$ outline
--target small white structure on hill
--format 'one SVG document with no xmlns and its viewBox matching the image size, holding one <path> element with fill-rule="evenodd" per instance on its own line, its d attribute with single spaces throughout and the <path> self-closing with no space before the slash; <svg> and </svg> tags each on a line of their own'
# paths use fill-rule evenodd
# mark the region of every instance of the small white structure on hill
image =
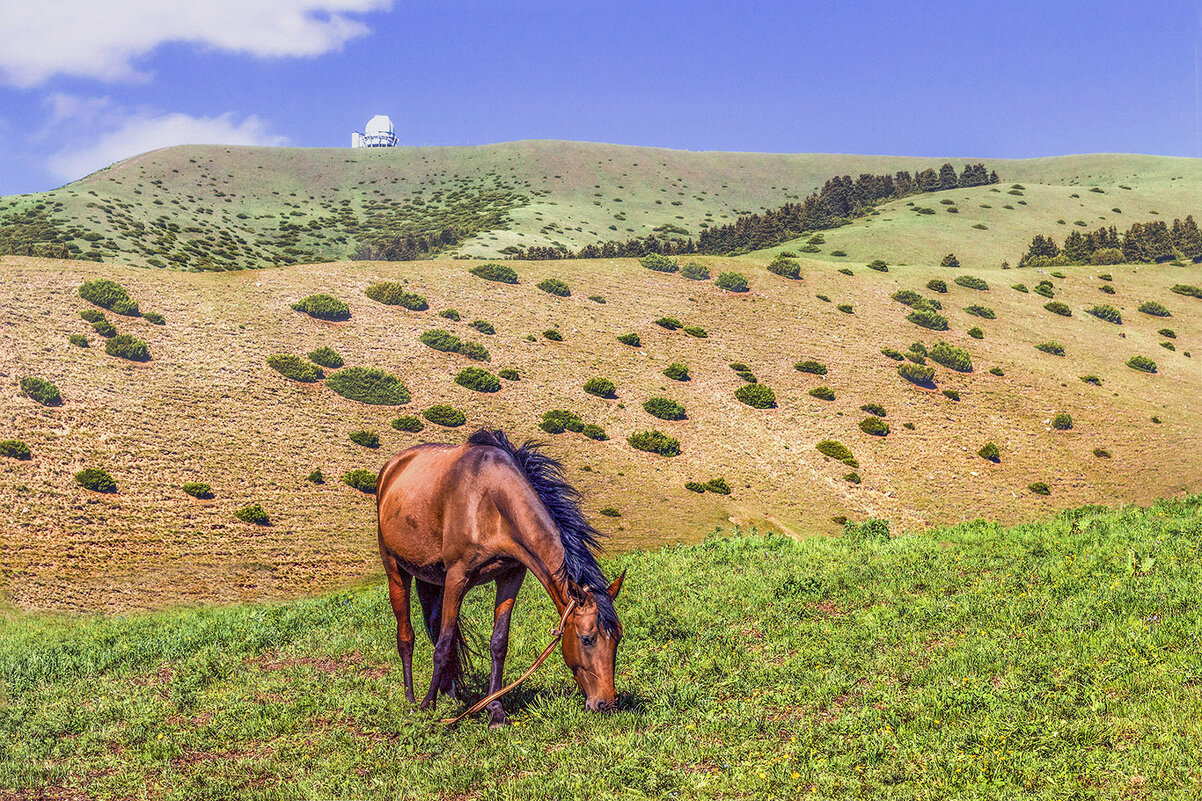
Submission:
<svg viewBox="0 0 1202 801">
<path fill-rule="evenodd" d="M 385 115 L 375 115 L 366 124 L 364 132 L 353 132 L 351 136 L 352 148 L 369 147 L 396 147 L 398 143 L 393 124 L 389 116 Z"/>
</svg>

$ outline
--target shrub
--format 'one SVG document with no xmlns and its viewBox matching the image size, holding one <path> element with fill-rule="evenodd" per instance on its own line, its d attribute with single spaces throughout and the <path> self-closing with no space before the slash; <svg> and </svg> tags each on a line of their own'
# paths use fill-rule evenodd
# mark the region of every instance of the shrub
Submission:
<svg viewBox="0 0 1202 801">
<path fill-rule="evenodd" d="M 940 279 L 933 279 L 927 282 L 926 286 L 929 290 L 940 293 L 947 293 L 948 290 L 946 282 Z"/>
<path fill-rule="evenodd" d="M 776 408 L 776 400 L 774 392 L 766 386 L 756 383 L 749 383 L 738 388 L 735 393 L 736 399 L 748 406 L 758 409 Z"/>
<path fill-rule="evenodd" d="M 1104 281 L 1111 282 L 1114 280 L 1112 275 L 1108 273 L 1102 273 L 1098 275 L 1099 279 Z"/>
<path fill-rule="evenodd" d="M 1051 301 L 1043 305 L 1045 309 L 1060 316 L 1071 317 L 1072 315 L 1071 309 L 1064 303 L 1056 301 Z"/>
<path fill-rule="evenodd" d="M 680 445 L 677 439 L 655 430 L 648 430 L 631 435 L 627 441 L 634 448 L 638 450 L 657 454 L 668 457 L 673 457 L 680 454 Z"/>
<path fill-rule="evenodd" d="M 965 350 L 949 344 L 941 340 L 931 350 L 929 355 L 932 360 L 950 369 L 960 372 L 968 373 L 973 371 L 973 367 L 970 354 Z"/>
<path fill-rule="evenodd" d="M 757 383 L 757 377 L 748 369 L 743 369 L 741 370 L 735 370 L 736 374 L 743 380 L 748 383 L 754 384 Z"/>
<path fill-rule="evenodd" d="M 1116 295 L 1116 290 L 1113 286 L 1109 285 L 1103 285 L 1099 287 L 1099 290 L 1106 294 L 1111 295 Z"/>
<path fill-rule="evenodd" d="M 715 281 L 715 285 L 721 289 L 735 293 L 740 293 L 747 292 L 749 288 L 746 277 L 739 273 L 735 272 L 722 272 Z"/>
<path fill-rule="evenodd" d="M 858 485 L 862 482 L 862 478 L 858 473 L 853 471 L 848 473 L 843 476 L 843 479 L 849 483 Z"/>
<path fill-rule="evenodd" d="M 292 354 L 278 354 L 267 357 L 266 361 L 267 365 L 290 380 L 306 383 L 316 382 L 324 377 L 324 372 L 318 367 Z"/>
<path fill-rule="evenodd" d="M 878 417 L 886 417 L 887 415 L 884 407 L 875 403 L 866 403 L 861 406 L 860 410 Z"/>
<path fill-rule="evenodd" d="M 324 346 L 309 353 L 308 357 L 311 362 L 328 368 L 335 369 L 342 367 L 344 362 L 341 356 L 328 346 Z"/>
<path fill-rule="evenodd" d="M 1121 313 L 1117 308 L 1107 305 L 1097 305 L 1088 310 L 1088 313 L 1104 321 L 1120 325 L 1122 324 L 1122 318 Z"/>
<path fill-rule="evenodd" d="M 664 316 L 655 321 L 656 324 L 670 331 L 680 329 L 683 325 L 679 320 L 673 317 Z"/>
<path fill-rule="evenodd" d="M 349 308 L 345 303 L 332 296 L 325 294 L 315 294 L 306 297 L 291 306 L 294 310 L 302 312 L 314 318 L 331 321 L 341 321 L 349 319 L 351 315 Z"/>
<path fill-rule="evenodd" d="M 920 354 L 926 356 L 928 352 L 926 347 L 920 342 L 913 342 L 909 347 L 909 351 L 915 353 Z"/>
<path fill-rule="evenodd" d="M 586 393 L 594 395 L 598 397 L 610 399 L 616 397 L 616 386 L 611 380 L 601 377 L 595 377 L 589 379 L 584 383 L 583 388 Z"/>
<path fill-rule="evenodd" d="M 476 319 L 469 323 L 468 322 L 468 327 L 472 328 L 486 335 L 495 335 L 496 331 L 495 327 L 490 323 L 481 319 Z"/>
<path fill-rule="evenodd" d="M 705 492 L 705 485 L 699 482 L 693 481 L 689 481 L 684 485 L 687 490 L 700 494 Z"/>
<path fill-rule="evenodd" d="M 616 336 L 618 342 L 633 347 L 640 347 L 641 343 L 638 333 L 632 333 Z"/>
<path fill-rule="evenodd" d="M 188 495 L 198 499 L 208 499 L 213 497 L 213 493 L 209 484 L 201 482 L 185 482 L 181 487 L 182 491 Z"/>
<path fill-rule="evenodd" d="M 688 381 L 690 378 L 687 365 L 680 363 L 671 363 L 668 367 L 663 370 L 663 375 L 675 381 Z"/>
<path fill-rule="evenodd" d="M 372 284 L 365 289 L 365 293 L 369 298 L 385 305 L 398 306 L 414 311 L 423 311 L 429 308 L 425 296 L 406 291 L 401 283 L 397 282 L 382 281 Z M 442 316 L 450 316 L 445 311 Z"/>
<path fill-rule="evenodd" d="M 448 309 L 438 313 L 439 316 L 445 319 L 449 319 L 457 322 L 461 320 L 461 315 L 456 309 Z"/>
<path fill-rule="evenodd" d="M 830 440 L 823 440 L 816 444 L 816 449 L 825 456 L 836 459 L 843 463 L 848 464 L 855 461 L 852 452 L 844 445 L 838 441 Z"/>
<path fill-rule="evenodd" d="M 1028 293 L 1029 291 L 1027 287 L 1023 284 L 1014 284 L 1011 288 L 1017 291 L 1024 293 Z"/>
<path fill-rule="evenodd" d="M 20 460 L 27 460 L 31 459 L 31 452 L 29 447 L 24 441 L 13 439 L 0 441 L 0 456 Z"/>
<path fill-rule="evenodd" d="M 1055 341 L 1047 341 L 1035 345 L 1036 349 L 1048 354 L 1058 356 L 1065 356 L 1065 349 L 1063 345 Z"/>
<path fill-rule="evenodd" d="M 140 315 L 138 305 L 121 285 L 109 279 L 99 279 L 93 281 L 85 282 L 78 290 L 80 296 L 85 300 L 121 315 L 135 317 Z"/>
<path fill-rule="evenodd" d="M 685 326 L 682 330 L 690 336 L 697 338 L 708 338 L 708 332 L 703 328 L 695 326 Z"/>
<path fill-rule="evenodd" d="M 599 304 L 604 304 L 608 301 L 602 296 L 597 295 L 588 296 L 588 299 Z"/>
<path fill-rule="evenodd" d="M 1034 482 L 1028 485 L 1028 490 L 1034 494 L 1046 496 L 1051 494 L 1048 485 L 1044 482 Z"/>
<path fill-rule="evenodd" d="M 584 425 L 578 415 L 571 411 L 560 409 L 553 409 L 544 413 L 539 427 L 548 433 L 555 434 L 563 433 L 565 430 L 575 432 L 583 432 Z"/>
<path fill-rule="evenodd" d="M 953 389 L 946 389 L 942 391 L 943 395 L 951 400 L 955 401 L 959 401 L 961 399 L 960 395 L 958 391 Z"/>
<path fill-rule="evenodd" d="M 397 418 L 391 421 L 390 425 L 396 430 L 404 432 L 415 433 L 422 431 L 426 425 L 417 417 L 410 415 L 406 415 Z"/>
<path fill-rule="evenodd" d="M 161 314 L 151 311 L 149 312 L 143 312 L 141 316 L 153 325 L 165 325 L 165 319 Z"/>
<path fill-rule="evenodd" d="M 1081 378 L 1079 379 L 1085 383 L 1097 386 L 1102 386 L 1102 381 L 1098 376 L 1094 375 L 1087 375 L 1079 377 Z"/>
<path fill-rule="evenodd" d="M 351 432 L 348 438 L 353 442 L 368 449 L 374 449 L 379 447 L 379 440 L 378 435 L 374 432 L 363 430 Z"/>
<path fill-rule="evenodd" d="M 749 371 L 750 368 L 744 363 L 738 362 L 729 363 L 729 367 L 736 372 L 742 372 Z"/>
<path fill-rule="evenodd" d="M 516 369 L 510 368 L 498 370 L 500 378 L 511 381 L 520 381 L 520 374 Z"/>
<path fill-rule="evenodd" d="M 882 348 L 880 352 L 887 357 L 895 361 L 902 361 L 905 357 L 899 352 L 890 348 Z"/>
<path fill-rule="evenodd" d="M 435 404 L 422 411 L 422 416 L 428 421 L 437 425 L 452 428 L 462 426 L 466 421 L 466 417 L 463 412 L 447 404 Z"/>
<path fill-rule="evenodd" d="M 995 366 L 989 370 L 990 374 L 1000 377 L 1004 376 L 1005 374 L 1004 370 L 1000 367 Z"/>
<path fill-rule="evenodd" d="M 105 320 L 107 319 L 104 313 L 98 309 L 92 308 L 87 308 L 80 311 L 80 317 L 88 323 L 94 323 L 100 320 Z"/>
<path fill-rule="evenodd" d="M 933 386 L 934 369 L 932 367 L 906 362 L 897 367 L 898 374 L 903 378 L 915 384 L 926 386 Z"/>
<path fill-rule="evenodd" d="M 960 269 L 960 262 L 954 254 L 950 253 L 943 257 L 940 263 L 941 267 L 953 269 Z"/>
<path fill-rule="evenodd" d="M 686 418 L 685 408 L 679 403 L 664 397 L 654 397 L 644 402 L 643 407 L 648 414 L 663 420 L 681 420 Z"/>
<path fill-rule="evenodd" d="M 846 252 L 842 250 L 832 250 L 830 255 L 837 257 L 843 257 L 848 256 Z"/>
<path fill-rule="evenodd" d="M 255 525 L 266 526 L 270 525 L 270 519 L 268 515 L 259 503 L 255 503 L 242 507 L 234 512 L 234 516 L 241 521 Z"/>
<path fill-rule="evenodd" d="M 1167 350 L 1175 352 L 1176 350 L 1174 343 L 1170 342 L 1162 342 L 1158 344 Z"/>
<path fill-rule="evenodd" d="M 380 369 L 361 367 L 348 367 L 328 377 L 325 382 L 330 389 L 340 396 L 371 405 L 402 405 L 409 402 L 411 397 L 407 387 L 396 377 Z"/>
<path fill-rule="evenodd" d="M 829 297 L 823 294 L 816 294 L 815 297 L 823 302 L 830 303 L 831 301 Z"/>
<path fill-rule="evenodd" d="M 680 269 L 680 273 L 682 277 L 692 280 L 708 280 L 710 277 L 709 269 L 704 266 L 695 262 L 689 262 Z"/>
<path fill-rule="evenodd" d="M 866 266 L 870 269 L 881 272 L 888 272 L 888 266 L 883 260 L 877 259 L 868 263 Z"/>
<path fill-rule="evenodd" d="M 1106 450 L 1102 448 L 1097 448 L 1093 450 L 1093 455 L 1098 458 L 1108 459 L 1111 458 L 1111 454 Z"/>
<path fill-rule="evenodd" d="M 1174 330 L 1166 328 L 1161 328 L 1163 329 L 1159 329 L 1157 333 L 1167 338 L 1172 339 L 1176 339 L 1177 335 L 1176 335 Z"/>
<path fill-rule="evenodd" d="M 854 314 L 854 309 L 851 304 L 839 304 L 836 308 L 840 311 L 846 314 Z"/>
<path fill-rule="evenodd" d="M 644 268 L 665 273 L 675 273 L 679 268 L 678 264 L 673 260 L 661 254 L 657 254 L 653 253 L 641 258 L 640 263 Z"/>
<path fill-rule="evenodd" d="M 814 360 L 805 360 L 797 362 L 794 366 L 797 371 L 804 373 L 818 375 L 826 375 L 828 371 L 824 365 Z"/>
<path fill-rule="evenodd" d="M 767 268 L 769 272 L 790 279 L 798 279 L 800 276 L 800 268 L 798 262 L 789 258 L 782 258 L 778 257 L 771 262 Z"/>
<path fill-rule="evenodd" d="M 1073 421 L 1071 415 L 1066 412 L 1059 412 L 1051 420 L 1051 427 L 1056 430 L 1071 430 L 1073 427 Z"/>
<path fill-rule="evenodd" d="M 325 477 L 320 469 L 315 469 L 306 477 L 306 481 L 313 484 L 320 485 L 325 483 Z"/>
<path fill-rule="evenodd" d="M 964 308 L 965 312 L 971 315 L 991 320 L 996 319 L 996 313 L 992 308 L 974 304 Z"/>
<path fill-rule="evenodd" d="M 105 350 L 106 354 L 132 361 L 143 362 L 151 360 L 150 353 L 145 343 L 127 334 L 119 334 L 109 339 L 105 344 Z"/>
<path fill-rule="evenodd" d="M 81 486 L 89 490 L 102 493 L 114 493 L 116 489 L 116 483 L 107 471 L 101 468 L 86 468 L 74 474 L 75 481 Z"/>
<path fill-rule="evenodd" d="M 495 375 L 482 368 L 468 367 L 461 370 L 454 379 L 455 383 L 461 386 L 478 392 L 487 393 L 498 392 L 501 387 L 500 381 Z"/>
<path fill-rule="evenodd" d="M 891 295 L 891 299 L 912 308 L 934 308 L 920 294 L 912 290 L 904 289 L 897 291 Z"/>
<path fill-rule="evenodd" d="M 948 330 L 948 321 L 946 317 L 931 309 L 916 309 L 909 314 L 906 318 L 909 322 L 924 328 L 937 331 Z"/>
<path fill-rule="evenodd" d="M 728 495 L 731 493 L 731 488 L 723 477 L 718 477 L 704 483 L 704 489 L 717 494 Z"/>
<path fill-rule="evenodd" d="M 561 280 L 552 278 L 542 280 L 537 284 L 537 288 L 547 293 L 560 297 L 567 297 L 571 294 L 569 286 Z"/>
<path fill-rule="evenodd" d="M 598 510 L 599 514 L 610 517 L 620 517 L 621 515 L 620 511 L 616 508 L 612 507 L 605 507 Z"/>
<path fill-rule="evenodd" d="M 61 405 L 62 401 L 60 391 L 54 383 L 39 377 L 26 377 L 19 380 L 19 386 L 21 393 L 37 403 L 48 407 Z"/>
<path fill-rule="evenodd" d="M 1172 316 L 1169 310 L 1164 305 L 1154 301 L 1146 301 L 1140 305 L 1138 310 L 1143 313 L 1147 314 L 1151 316 L 1163 318 Z"/>
<path fill-rule="evenodd" d="M 1126 362 L 1127 366 L 1136 370 L 1148 373 L 1157 373 L 1157 366 L 1155 362 L 1149 358 L 1142 356 L 1134 356 Z"/>
<path fill-rule="evenodd" d="M 809 390 L 808 394 L 813 397 L 825 401 L 833 401 L 835 398 L 835 394 L 833 390 L 826 386 L 820 386 Z"/>
<path fill-rule="evenodd" d="M 1183 284 L 1177 284 L 1172 287 L 1170 291 L 1182 295 L 1202 299 L 1202 289 L 1196 286 Z"/>
<path fill-rule="evenodd" d="M 443 352 L 457 352 L 462 344 L 461 340 L 455 335 L 448 331 L 441 329 L 432 329 L 424 332 L 419 336 L 419 341 L 431 348 Z"/>
<path fill-rule="evenodd" d="M 988 461 L 995 463 L 1000 463 L 1000 452 L 998 447 L 994 442 L 990 441 L 985 443 L 981 449 L 977 452 L 978 456 Z"/>
<path fill-rule="evenodd" d="M 848 268 L 841 268 L 837 271 L 841 274 L 850 276 L 854 276 L 854 272 Z"/>
<path fill-rule="evenodd" d="M 102 316 L 100 319 L 92 323 L 93 330 L 102 337 L 111 338 L 117 334 L 117 330 L 112 323 Z"/>
<path fill-rule="evenodd" d="M 970 337 L 981 341 L 984 337 L 983 330 L 978 327 L 973 327 L 966 332 Z"/>
<path fill-rule="evenodd" d="M 543 332 L 543 336 L 548 340 L 558 342 L 563 342 L 563 335 L 557 330 L 553 329 L 548 329 Z"/>
<path fill-rule="evenodd" d="M 859 424 L 859 428 L 867 434 L 875 436 L 886 436 L 890 431 L 888 424 L 877 416 L 870 416 L 862 420 Z"/>
<path fill-rule="evenodd" d="M 819 245 L 825 243 L 825 239 L 823 233 L 816 233 L 811 236 L 807 239 L 807 244 L 814 245 Z"/>
<path fill-rule="evenodd" d="M 972 289 L 985 291 L 989 289 L 987 282 L 982 279 L 973 276 L 965 275 L 961 275 L 954 278 L 954 283 L 960 286 Z"/>
<path fill-rule="evenodd" d="M 509 284 L 518 284 L 518 277 L 515 271 L 511 268 L 505 265 L 490 262 L 476 267 L 469 270 L 472 274 L 485 280 Z"/>
<path fill-rule="evenodd" d="M 377 474 L 369 470 L 363 469 L 357 469 L 345 473 L 342 479 L 343 483 L 361 492 L 370 494 L 374 494 L 376 490 Z"/>
<path fill-rule="evenodd" d="M 1035 293 L 1050 299 L 1054 297 L 1053 285 L 1047 281 L 1041 281 L 1035 288 Z"/>
<path fill-rule="evenodd" d="M 581 433 L 588 438 L 598 441 L 604 441 L 608 440 L 608 436 L 601 426 L 594 424 L 586 424 L 581 429 Z"/>
</svg>

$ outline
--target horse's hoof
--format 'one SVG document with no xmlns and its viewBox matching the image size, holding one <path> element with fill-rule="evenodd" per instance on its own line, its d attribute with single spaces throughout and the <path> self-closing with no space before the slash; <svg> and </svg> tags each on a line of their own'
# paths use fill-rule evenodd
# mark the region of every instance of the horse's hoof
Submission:
<svg viewBox="0 0 1202 801">
<path fill-rule="evenodd" d="M 489 724 L 489 730 L 505 728 L 510 723 L 507 717 L 503 715 L 491 718 Z"/>
</svg>

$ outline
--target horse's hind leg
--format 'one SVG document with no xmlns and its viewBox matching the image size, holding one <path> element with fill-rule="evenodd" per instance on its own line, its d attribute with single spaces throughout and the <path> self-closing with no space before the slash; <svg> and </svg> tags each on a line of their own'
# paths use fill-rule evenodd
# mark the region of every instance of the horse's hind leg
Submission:
<svg viewBox="0 0 1202 801">
<path fill-rule="evenodd" d="M 440 636 L 443 596 L 443 586 L 429 583 L 417 577 L 416 582 L 417 593 L 423 612 L 423 617 L 427 633 L 432 644 L 437 647 Z M 459 689 L 455 683 L 462 671 L 458 649 L 454 647 L 450 651 L 446 661 L 446 666 L 437 689 L 441 692 L 459 700 Z M 455 631 L 455 642 L 458 642 L 459 632 L 457 625 Z"/>
<path fill-rule="evenodd" d="M 524 579 L 526 570 L 523 566 L 497 579 L 493 630 L 490 642 L 490 647 L 492 663 L 488 691 L 489 695 L 503 687 L 503 674 L 508 645 L 512 610 Z M 486 706 L 490 716 L 489 727 L 494 728 L 505 725 L 508 721 L 500 699 L 496 699 Z"/>
<path fill-rule="evenodd" d="M 461 640 L 458 624 L 462 600 L 468 588 L 467 580 L 462 570 L 453 569 L 447 573 L 443 591 L 438 633 L 433 660 L 433 672 L 430 689 L 421 705 L 421 709 L 434 709 L 439 690 L 456 696 L 454 679 L 459 678 L 460 665 L 459 652 Z M 428 620 L 428 625 L 434 621 Z"/>
<path fill-rule="evenodd" d="M 397 623 L 397 649 L 402 662 L 406 698 L 411 703 L 415 701 L 412 674 L 412 656 L 415 636 L 410 617 L 410 593 L 411 575 L 399 569 L 395 578 L 389 573 L 389 598 Z"/>
</svg>

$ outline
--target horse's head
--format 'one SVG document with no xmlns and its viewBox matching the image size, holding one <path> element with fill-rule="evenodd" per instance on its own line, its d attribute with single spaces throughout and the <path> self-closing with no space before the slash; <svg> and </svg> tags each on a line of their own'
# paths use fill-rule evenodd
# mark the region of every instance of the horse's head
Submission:
<svg viewBox="0 0 1202 801">
<path fill-rule="evenodd" d="M 591 711 L 611 710 L 616 704 L 616 692 L 614 684 L 617 648 L 622 635 L 620 624 L 614 615 L 610 626 L 606 625 L 606 611 L 612 610 L 612 602 L 620 592 L 625 572 L 606 589 L 597 591 L 606 593 L 608 597 L 600 601 L 610 609 L 599 609 L 595 592 L 586 588 L 577 599 L 577 604 L 565 621 L 562 648 L 563 657 L 584 694 L 586 708 Z"/>
</svg>

